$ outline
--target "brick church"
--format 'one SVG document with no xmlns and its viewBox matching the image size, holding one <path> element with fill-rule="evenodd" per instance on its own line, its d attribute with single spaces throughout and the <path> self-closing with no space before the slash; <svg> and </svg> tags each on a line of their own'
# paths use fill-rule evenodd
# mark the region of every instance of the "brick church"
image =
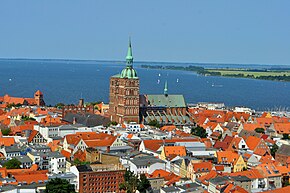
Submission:
<svg viewBox="0 0 290 193">
<path fill-rule="evenodd" d="M 133 60 L 131 43 L 129 40 L 129 46 L 126 58 L 126 67 L 122 70 L 120 74 L 115 75 L 111 77 L 110 82 L 110 93 L 109 112 L 111 121 L 114 121 L 118 123 L 129 122 L 134 122 L 147 124 L 152 121 L 158 121 L 162 125 L 169 125 L 173 124 L 178 126 L 187 125 L 193 125 L 193 120 L 189 118 L 186 103 L 183 96 L 184 95 L 168 94 L 167 82 L 166 80 L 164 92 L 163 94 L 153 94 L 148 95 L 148 94 L 139 95 L 139 79 L 136 71 L 133 67 Z"/>
<path fill-rule="evenodd" d="M 119 123 L 128 122 L 135 122 L 139 123 L 139 79 L 137 73 L 133 67 L 133 59 L 131 41 L 129 41 L 129 45 L 127 54 L 126 59 L 126 67 L 122 70 L 120 74 L 115 75 L 110 78 L 110 95 L 109 110 L 111 121 L 115 121 Z"/>
</svg>

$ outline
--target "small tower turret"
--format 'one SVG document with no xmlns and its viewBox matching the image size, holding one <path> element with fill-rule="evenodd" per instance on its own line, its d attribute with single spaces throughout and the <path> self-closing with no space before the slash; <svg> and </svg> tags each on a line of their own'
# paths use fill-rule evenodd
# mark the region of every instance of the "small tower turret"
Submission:
<svg viewBox="0 0 290 193">
<path fill-rule="evenodd" d="M 164 92 L 164 94 L 167 98 L 168 94 L 168 89 L 167 80 L 165 83 Z"/>
</svg>

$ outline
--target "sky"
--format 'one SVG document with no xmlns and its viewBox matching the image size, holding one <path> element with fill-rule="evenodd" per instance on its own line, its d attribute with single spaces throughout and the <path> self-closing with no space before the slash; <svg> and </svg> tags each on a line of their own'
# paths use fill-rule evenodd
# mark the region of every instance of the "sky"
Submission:
<svg viewBox="0 0 290 193">
<path fill-rule="evenodd" d="M 133 53 L 135 61 L 157 61 L 180 62 L 215 63 L 273 64 L 290 64 L 290 0 L 271 1 L 267 0 L 198 0 L 148 0 L 144 1 L 128 0 L 37 0 L 0 0 L 0 58 L 78 59 L 95 60 L 124 60 L 126 55 L 128 43 L 128 36 L 132 38 Z"/>
</svg>

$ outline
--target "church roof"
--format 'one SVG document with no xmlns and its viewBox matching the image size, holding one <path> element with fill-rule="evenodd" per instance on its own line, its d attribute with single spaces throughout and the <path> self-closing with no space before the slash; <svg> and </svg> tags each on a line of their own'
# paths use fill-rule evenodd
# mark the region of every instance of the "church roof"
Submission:
<svg viewBox="0 0 290 193">
<path fill-rule="evenodd" d="M 164 95 L 160 94 L 162 95 L 141 95 L 141 103 L 145 105 L 145 106 L 160 107 L 186 107 L 186 104 L 183 95 Z"/>
<path fill-rule="evenodd" d="M 138 78 L 137 73 L 135 69 L 132 68 L 134 67 L 126 67 L 126 68 L 122 70 L 121 74 L 121 78 L 138 79 L 136 78 Z"/>
<path fill-rule="evenodd" d="M 121 78 L 136 79 L 138 78 L 136 70 L 133 67 L 133 59 L 132 50 L 131 41 L 129 38 L 129 45 L 127 54 L 126 59 L 126 68 L 123 69 L 120 76 Z"/>
</svg>

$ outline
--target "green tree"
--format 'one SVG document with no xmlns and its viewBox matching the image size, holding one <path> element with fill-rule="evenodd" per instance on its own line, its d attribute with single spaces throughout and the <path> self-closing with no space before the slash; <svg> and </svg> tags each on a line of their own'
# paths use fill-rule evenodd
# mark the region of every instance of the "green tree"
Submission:
<svg viewBox="0 0 290 193">
<path fill-rule="evenodd" d="M 73 164 L 76 165 L 85 165 L 91 163 L 89 162 L 84 162 L 80 161 L 77 157 L 75 160 L 74 158 Z"/>
<path fill-rule="evenodd" d="M 198 126 L 194 128 L 192 128 L 191 133 L 194 135 L 198 136 L 202 138 L 206 138 L 207 136 L 206 130 L 202 127 Z"/>
<path fill-rule="evenodd" d="M 145 175 L 146 174 L 141 174 L 140 176 L 140 180 L 137 188 L 140 193 L 146 193 L 146 189 L 147 191 L 150 187 L 151 188 L 150 182 L 149 181 Z"/>
<path fill-rule="evenodd" d="M 144 174 L 140 175 L 140 180 L 137 175 L 136 175 L 132 172 L 128 170 L 127 170 L 124 175 L 124 178 L 125 182 L 119 185 L 119 189 L 121 190 L 125 190 L 128 193 L 135 193 L 137 189 L 140 193 L 145 193 L 151 186 L 149 181 Z"/>
<path fill-rule="evenodd" d="M 282 140 L 283 139 L 289 139 L 289 134 L 283 134 Z"/>
<path fill-rule="evenodd" d="M 125 182 L 120 184 L 119 187 L 120 190 L 124 190 L 128 193 L 135 193 L 137 189 L 139 182 L 140 182 L 137 176 L 132 172 L 128 170 L 127 170 L 124 175 L 124 178 Z"/>
<path fill-rule="evenodd" d="M 158 121 L 157 120 L 153 120 L 149 122 L 148 125 L 151 126 L 155 127 L 160 128 L 160 125 Z"/>
<path fill-rule="evenodd" d="M 67 180 L 58 178 L 53 178 L 55 179 L 51 179 L 46 185 L 46 188 L 45 193 L 75 193 L 75 187 L 74 185 L 69 183 Z"/>
<path fill-rule="evenodd" d="M 35 119 L 25 115 L 22 115 L 21 118 L 23 121 L 34 120 L 35 122 Z"/>
<path fill-rule="evenodd" d="M 257 128 L 254 130 L 258 133 L 262 133 L 265 134 L 265 129 L 263 128 Z"/>
<path fill-rule="evenodd" d="M 5 136 L 10 134 L 11 133 L 11 129 L 9 128 L 5 128 L 1 129 L 2 134 Z"/>
<path fill-rule="evenodd" d="M 113 121 L 109 124 L 115 126 L 119 124 L 115 121 Z"/>
<path fill-rule="evenodd" d="M 54 106 L 59 109 L 60 109 L 66 105 L 63 103 L 58 103 Z"/>
<path fill-rule="evenodd" d="M 8 169 L 19 169 L 21 164 L 21 162 L 15 158 L 13 158 L 2 165 L 4 166 L 4 167 Z"/>
<path fill-rule="evenodd" d="M 274 144 L 270 150 L 271 152 L 271 154 L 274 158 L 275 156 L 275 154 L 279 148 L 279 146 L 275 144 Z"/>
<path fill-rule="evenodd" d="M 19 103 L 16 104 L 12 103 L 10 104 L 9 104 L 5 107 L 9 109 L 13 107 L 21 107 L 23 105 Z"/>
</svg>

